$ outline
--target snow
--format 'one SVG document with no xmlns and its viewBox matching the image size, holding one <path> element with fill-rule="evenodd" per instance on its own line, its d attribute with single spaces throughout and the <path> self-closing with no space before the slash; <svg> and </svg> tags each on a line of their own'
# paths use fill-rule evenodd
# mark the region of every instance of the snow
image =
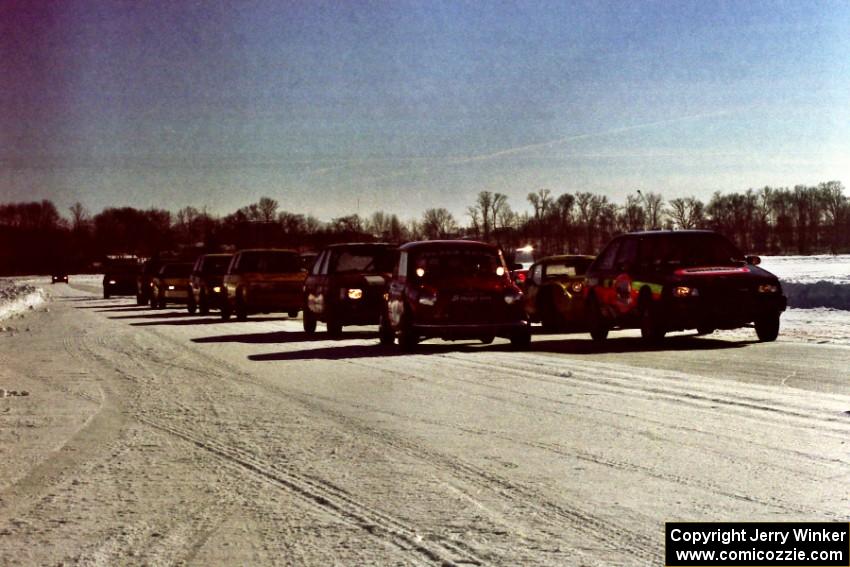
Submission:
<svg viewBox="0 0 850 567">
<path fill-rule="evenodd" d="M 776 275 L 784 282 L 811 283 L 822 281 L 844 285 L 850 285 L 850 255 L 816 255 L 812 256 L 762 256 L 761 267 Z"/>
<path fill-rule="evenodd" d="M 25 311 L 33 309 L 45 303 L 45 295 L 43 289 L 34 286 L 27 283 L 21 283 L 10 280 L 0 280 L 0 321 L 7 319 Z"/>
</svg>

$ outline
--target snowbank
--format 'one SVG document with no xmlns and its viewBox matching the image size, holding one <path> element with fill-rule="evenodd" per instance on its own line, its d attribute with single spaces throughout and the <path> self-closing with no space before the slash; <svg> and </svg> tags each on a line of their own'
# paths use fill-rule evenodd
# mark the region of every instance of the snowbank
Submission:
<svg viewBox="0 0 850 567">
<path fill-rule="evenodd" d="M 823 281 L 841 285 L 850 285 L 850 255 L 815 255 L 813 256 L 762 256 L 761 267 L 776 275 L 784 282 L 807 283 L 815 283 Z"/>
<path fill-rule="evenodd" d="M 26 283 L 18 283 L 8 280 L 0 280 L 0 321 L 9 318 L 15 314 L 37 307 L 45 302 L 45 295 L 42 289 Z"/>
</svg>

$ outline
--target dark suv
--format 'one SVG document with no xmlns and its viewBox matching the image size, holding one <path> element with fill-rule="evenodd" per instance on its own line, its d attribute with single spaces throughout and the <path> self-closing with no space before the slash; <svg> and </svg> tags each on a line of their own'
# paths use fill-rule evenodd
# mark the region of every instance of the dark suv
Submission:
<svg viewBox="0 0 850 567">
<path fill-rule="evenodd" d="M 515 347 L 526 347 L 530 341 L 529 325 L 523 306 L 523 294 L 511 279 L 501 251 L 492 245 L 471 241 L 426 241 L 409 243 L 399 248 L 399 255 L 389 287 L 386 306 L 382 311 L 380 334 L 381 344 L 391 344 L 397 336 L 400 347 L 408 350 L 413 348 L 420 339 L 434 337 L 450 340 L 459 339 L 478 339 L 487 344 L 497 336 L 509 338 Z"/>
<path fill-rule="evenodd" d="M 338 335 L 344 325 L 366 325 L 378 323 L 396 253 L 395 246 L 383 243 L 354 243 L 332 245 L 325 249 L 314 262 L 304 285 L 304 300 L 303 327 L 307 334 L 315 332 L 317 321 L 325 321 L 329 335 Z"/>
<path fill-rule="evenodd" d="M 203 315 L 208 314 L 211 308 L 220 309 L 224 297 L 223 278 L 232 259 L 232 254 L 203 254 L 196 260 L 190 278 L 190 291 L 187 303 L 187 309 L 190 314 L 194 314 L 197 310 Z"/>
<path fill-rule="evenodd" d="M 586 302 L 588 324 L 593 340 L 603 340 L 612 328 L 640 328 L 642 337 L 648 342 L 659 342 L 668 331 L 695 329 L 701 334 L 711 333 L 716 329 L 733 329 L 753 323 L 760 341 L 774 341 L 778 336 L 780 314 L 785 310 L 786 300 L 778 280 L 774 275 L 758 267 L 760 260 L 757 256 L 745 256 L 726 238 L 712 231 L 654 231 L 624 234 L 613 239 L 591 265 L 586 274 L 588 296 Z"/>
<path fill-rule="evenodd" d="M 108 258 L 104 265 L 103 288 L 103 295 L 104 299 L 108 299 L 113 296 L 120 295 L 132 295 L 135 291 L 135 283 L 139 267 L 138 260 L 134 257 L 123 257 L 121 258 Z"/>
</svg>

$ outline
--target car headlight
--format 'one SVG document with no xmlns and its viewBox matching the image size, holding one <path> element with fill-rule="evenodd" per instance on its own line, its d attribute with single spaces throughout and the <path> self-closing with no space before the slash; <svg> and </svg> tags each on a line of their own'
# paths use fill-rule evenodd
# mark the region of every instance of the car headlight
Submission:
<svg viewBox="0 0 850 567">
<path fill-rule="evenodd" d="M 437 296 L 436 292 L 426 292 L 419 295 L 418 302 L 419 304 L 427 306 L 432 306 L 436 305 L 437 301 Z"/>
<path fill-rule="evenodd" d="M 352 288 L 347 290 L 347 298 L 354 300 L 358 300 L 363 297 L 363 293 L 362 289 Z"/>
<path fill-rule="evenodd" d="M 778 293 L 780 289 L 778 284 L 761 284 L 758 288 L 758 293 Z"/>
<path fill-rule="evenodd" d="M 496 275 L 500 277 L 504 276 L 505 272 L 505 270 L 503 266 L 498 266 L 496 269 Z"/>
<path fill-rule="evenodd" d="M 508 291 L 504 296 L 504 300 L 509 306 L 521 300 L 522 298 L 522 293 L 514 291 Z"/>
<path fill-rule="evenodd" d="M 221 287 L 219 286 L 214 286 L 213 288 L 213 292 L 216 293 L 220 293 L 221 291 Z"/>
<path fill-rule="evenodd" d="M 171 291 L 175 290 L 175 286 L 173 285 L 168 285 L 167 288 L 169 290 L 173 290 Z"/>
<path fill-rule="evenodd" d="M 117 283 L 116 280 L 110 280 L 107 282 L 111 285 L 115 285 Z"/>
<path fill-rule="evenodd" d="M 582 282 L 573 282 L 570 287 L 570 289 L 572 292 L 577 294 L 582 292 L 583 288 L 584 287 Z"/>
<path fill-rule="evenodd" d="M 698 296 L 699 294 L 698 290 L 695 288 L 687 286 L 678 286 L 673 289 L 673 296 L 681 298 L 692 296 Z"/>
</svg>

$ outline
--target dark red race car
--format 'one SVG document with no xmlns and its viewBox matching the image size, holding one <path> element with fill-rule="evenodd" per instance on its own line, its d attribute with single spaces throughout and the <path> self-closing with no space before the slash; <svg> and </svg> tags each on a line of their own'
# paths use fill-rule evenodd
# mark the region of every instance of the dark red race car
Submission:
<svg viewBox="0 0 850 567">
<path fill-rule="evenodd" d="M 501 251 L 496 247 L 485 243 L 459 240 L 425 241 L 409 243 L 399 248 L 399 258 L 394 269 L 380 326 L 381 344 L 390 344 L 397 338 L 400 346 L 407 350 L 413 349 L 420 340 L 435 337 L 447 340 L 466 339 L 478 339 L 485 343 L 491 342 L 496 336 L 509 338 L 515 347 L 526 347 L 530 341 L 530 328 L 523 306 L 523 294 L 511 279 Z"/>
</svg>

